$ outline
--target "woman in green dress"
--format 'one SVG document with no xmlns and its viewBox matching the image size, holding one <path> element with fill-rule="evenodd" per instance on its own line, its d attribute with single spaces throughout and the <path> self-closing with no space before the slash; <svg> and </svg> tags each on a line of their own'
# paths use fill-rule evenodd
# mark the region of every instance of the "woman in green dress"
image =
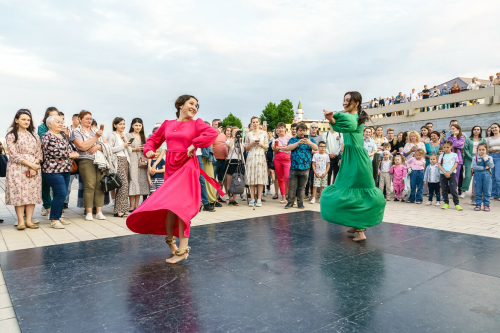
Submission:
<svg viewBox="0 0 500 333">
<path fill-rule="evenodd" d="M 339 172 L 334 184 L 328 187 L 323 191 L 321 201 L 321 215 L 326 221 L 350 227 L 349 233 L 358 233 L 352 240 L 357 241 L 367 240 L 364 233 L 366 229 L 382 222 L 386 201 L 382 191 L 376 187 L 372 174 L 372 164 L 363 144 L 363 135 L 364 123 L 369 120 L 369 115 L 361 108 L 362 98 L 360 92 L 347 92 L 344 96 L 343 106 L 346 113 L 335 113 L 324 110 L 325 119 L 329 121 L 334 131 L 343 133 L 344 145 Z"/>
</svg>

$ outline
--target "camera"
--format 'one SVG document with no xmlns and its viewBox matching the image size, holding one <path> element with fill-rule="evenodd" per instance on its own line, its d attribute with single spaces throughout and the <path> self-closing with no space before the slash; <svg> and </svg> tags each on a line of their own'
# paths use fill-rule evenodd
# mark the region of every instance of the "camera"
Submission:
<svg viewBox="0 0 500 333">
<path fill-rule="evenodd" d="M 241 139 L 242 137 L 242 133 L 244 132 L 240 129 L 238 130 L 237 131 L 235 135 L 236 139 Z"/>
</svg>

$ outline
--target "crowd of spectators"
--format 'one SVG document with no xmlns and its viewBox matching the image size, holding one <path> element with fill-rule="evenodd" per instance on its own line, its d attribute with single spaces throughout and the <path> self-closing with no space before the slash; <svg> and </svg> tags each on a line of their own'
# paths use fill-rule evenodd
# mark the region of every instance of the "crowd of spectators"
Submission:
<svg viewBox="0 0 500 333">
<path fill-rule="evenodd" d="M 454 82 L 453 86 L 449 87 L 445 83 L 440 90 L 435 84 L 431 89 L 425 84 L 422 91 L 418 92 L 414 88 L 409 95 L 400 92 L 395 96 L 385 98 L 381 97 L 372 99 L 365 107 L 370 109 L 383 107 L 391 105 L 411 102 L 453 94 L 460 93 L 461 89 L 458 84 L 458 82 Z M 482 85 L 475 76 L 466 88 L 467 91 L 476 90 L 483 88 L 489 88 L 495 86 L 500 86 L 500 72 L 496 73 L 496 77 L 490 76 L 488 81 Z M 439 105 L 420 109 L 423 112 L 432 111 L 442 109 L 446 109 L 471 105 L 478 104 L 478 100 L 471 100 L 464 102 Z M 387 113 L 381 115 L 384 117 L 389 117 L 393 115 L 400 115 L 396 113 Z"/>
<path fill-rule="evenodd" d="M 82 208 L 86 220 L 106 220 L 103 206 L 112 205 L 114 217 L 125 217 L 163 184 L 165 168 L 164 158 L 168 149 L 164 142 L 151 161 L 143 156 L 143 148 L 147 138 L 141 118 L 133 118 L 128 126 L 124 118 L 117 117 L 112 121 L 109 134 L 104 136 L 104 124 L 98 125 L 91 112 L 83 110 L 71 117 L 71 126 L 66 126 L 63 112 L 54 107 L 46 109 L 42 124 L 35 128 L 31 111 L 24 109 L 17 111 L 6 137 L 8 156 L 6 182 L 6 205 L 14 205 L 18 218 L 17 229 L 39 228 L 32 217 L 36 205 L 41 205 L 41 215 L 47 217 L 52 228 L 61 229 L 70 222 L 62 213 L 67 209 L 73 180 L 78 179 L 77 207 Z M 248 131 L 232 126 L 222 127 L 221 119 L 215 119 L 209 124 L 220 132 L 212 147 L 197 150 L 196 155 L 201 169 L 218 181 L 226 194 L 222 196 L 201 176 L 200 211 L 213 212 L 217 208 L 239 205 L 238 200 L 254 208 L 263 206 L 264 197 L 274 192 L 273 200 L 279 200 L 287 210 L 295 206 L 302 210 L 307 199 L 311 205 L 319 202 L 322 189 L 335 181 L 342 160 L 343 136 L 332 129 L 320 134 L 318 124 L 292 123 L 289 134 L 285 123 L 280 122 L 272 132 L 258 117 L 251 117 Z M 449 208 L 448 193 L 452 195 L 455 207 L 461 210 L 458 198 L 463 198 L 471 183 L 476 191 L 470 201 L 480 209 L 489 210 L 489 198 L 500 199 L 500 168 L 493 165 L 500 165 L 500 126 L 495 122 L 486 131 L 486 138 L 482 137 L 482 128 L 474 126 L 469 136 L 463 132 L 457 121 L 452 120 L 449 133 L 435 131 L 431 122 L 416 130 L 395 134 L 393 129 L 366 126 L 363 133 L 366 152 L 373 162 L 373 179 L 389 200 L 394 194 L 394 201 L 422 203 L 424 194 L 429 196 L 429 205 L 436 196 L 436 205 Z M 408 98 L 400 93 L 393 101 L 397 104 L 418 97 L 414 89 Z M 117 183 L 116 189 L 110 190 L 105 186 L 109 181 Z M 432 97 L 433 92 L 425 88 L 420 96 Z M 158 123 L 148 135 L 160 128 Z M 453 87 L 443 93 L 453 93 Z"/>
</svg>

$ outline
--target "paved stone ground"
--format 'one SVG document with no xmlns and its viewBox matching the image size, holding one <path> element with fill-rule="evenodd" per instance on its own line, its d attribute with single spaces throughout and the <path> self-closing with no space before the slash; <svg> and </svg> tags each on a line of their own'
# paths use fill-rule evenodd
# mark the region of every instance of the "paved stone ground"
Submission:
<svg viewBox="0 0 500 333">
<path fill-rule="evenodd" d="M 115 237 L 134 234 L 126 227 L 125 219 L 112 217 L 112 207 L 105 207 L 104 210 L 107 220 L 90 222 L 84 220 L 83 209 L 76 207 L 77 182 L 74 182 L 71 195 L 70 206 L 63 214 L 73 223 L 62 230 L 51 229 L 49 222 L 46 218 L 40 215 L 40 206 L 36 207 L 34 217 L 40 220 L 40 229 L 19 231 L 13 226 L 16 220 L 14 207 L 5 205 L 5 198 L 4 191 L 5 187 L 4 178 L 0 182 L 0 218 L 5 220 L 0 226 L 0 251 L 12 251 L 21 249 L 84 241 L 102 238 Z M 495 218 L 500 210 L 500 201 L 495 201 L 491 204 L 492 212 L 477 212 L 473 211 L 474 206 L 470 205 L 469 192 L 464 200 L 462 198 L 461 204 L 464 210 L 460 212 L 453 209 L 444 210 L 439 207 L 404 203 L 391 201 L 387 203 L 384 219 L 385 222 L 415 226 L 491 237 L 500 238 L 500 219 Z M 263 207 L 254 209 L 247 206 L 245 201 L 239 201 L 240 205 L 236 207 L 225 206 L 214 212 L 202 212 L 192 220 L 192 226 L 287 213 L 296 212 L 297 209 L 284 210 L 284 205 L 266 195 Z M 16 332 L 20 331 L 0 267 L 0 332 Z M 319 203 L 313 204 L 305 203 L 306 210 L 317 211 L 321 210 Z M 371 237 L 368 230 L 367 237 Z"/>
</svg>

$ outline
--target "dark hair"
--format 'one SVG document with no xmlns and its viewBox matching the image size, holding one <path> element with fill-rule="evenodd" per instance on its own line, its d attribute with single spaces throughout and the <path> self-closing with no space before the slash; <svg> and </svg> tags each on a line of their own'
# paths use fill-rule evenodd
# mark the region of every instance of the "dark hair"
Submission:
<svg viewBox="0 0 500 333">
<path fill-rule="evenodd" d="M 457 122 L 459 121 L 454 119 L 450 121 L 450 124 L 454 122 L 455 122 L 459 123 Z"/>
<path fill-rule="evenodd" d="M 407 142 L 407 138 L 408 136 L 407 131 L 403 131 L 403 133 L 402 142 L 406 143 Z"/>
<path fill-rule="evenodd" d="M 284 127 L 286 130 L 286 124 L 283 122 L 279 122 L 276 126 L 276 128 L 280 127 Z"/>
<path fill-rule="evenodd" d="M 93 127 L 94 123 L 96 128 L 98 124 L 96 120 L 93 118 L 92 120 L 91 127 L 92 125 Z"/>
<path fill-rule="evenodd" d="M 115 125 L 119 124 L 122 121 L 124 121 L 124 118 L 119 117 L 115 117 L 112 123 L 112 131 L 116 131 Z"/>
<path fill-rule="evenodd" d="M 458 139 L 462 136 L 463 136 L 462 130 L 460 125 L 456 124 L 453 125 L 451 125 L 459 130 L 459 134 L 457 135 L 457 139 Z"/>
<path fill-rule="evenodd" d="M 352 92 L 346 92 L 344 96 L 349 95 L 351 96 L 350 100 L 349 105 L 357 103 L 359 103 L 357 109 L 358 107 L 358 126 L 365 123 L 369 120 L 369 116 L 363 109 L 361 103 L 362 105 L 362 96 L 359 92 L 355 91 L 350 91 Z"/>
<path fill-rule="evenodd" d="M 129 133 L 133 133 L 134 131 L 133 125 L 136 123 L 140 123 L 142 126 L 140 133 L 141 141 L 142 139 L 142 144 L 145 144 L 146 140 L 145 135 L 145 131 L 142 119 L 140 118 L 134 118 L 131 123 L 129 131 Z"/>
<path fill-rule="evenodd" d="M 220 120 L 222 119 L 213 119 L 212 122 L 213 125 L 213 122 L 217 121 L 219 123 L 223 122 Z"/>
<path fill-rule="evenodd" d="M 322 141 L 321 140 L 318 144 L 318 147 L 322 145 L 324 145 L 326 148 L 326 142 Z"/>
<path fill-rule="evenodd" d="M 477 127 L 481 130 L 480 131 L 478 138 L 481 139 L 482 137 L 482 127 L 477 125 L 476 126 L 472 126 L 474 127 L 472 128 L 470 138 L 473 138 L 474 136 L 474 134 L 473 133 L 475 128 Z"/>
<path fill-rule="evenodd" d="M 198 103 L 198 99 L 194 96 L 190 95 L 180 95 L 175 102 L 175 108 L 177 109 L 176 113 L 176 117 L 179 118 L 180 114 L 180 109 L 189 99 L 194 98 Z M 197 108 L 199 109 L 199 103 Z M 141 119 L 141 123 L 142 125 L 142 121 Z M 139 119 L 138 117 L 137 119 Z"/>
<path fill-rule="evenodd" d="M 440 133 L 438 131 L 434 131 L 429 134 L 429 139 L 434 133 L 439 139 L 440 137 Z"/>
<path fill-rule="evenodd" d="M 56 107 L 50 107 L 46 109 L 44 117 L 42 121 L 42 124 L 46 124 L 46 121 L 49 116 L 50 113 L 54 111 L 58 112 L 59 115 L 59 112 Z"/>
<path fill-rule="evenodd" d="M 77 117 L 79 117 L 79 114 L 73 114 L 72 118 Z"/>
<path fill-rule="evenodd" d="M 60 111 L 59 112 L 59 116 L 64 116 L 64 113 Z"/>
<path fill-rule="evenodd" d="M 483 146 L 485 147 L 487 152 L 488 152 L 488 148 L 489 150 L 487 143 L 481 142 L 483 143 L 479 143 L 477 147 L 478 150 L 479 148 L 479 147 Z"/>
<path fill-rule="evenodd" d="M 301 124 L 300 122 L 297 126 L 297 130 L 300 129 L 306 130 L 307 132 L 307 126 L 306 124 L 301 122 Z"/>
<path fill-rule="evenodd" d="M 260 123 L 260 118 L 256 116 L 254 116 L 251 118 L 250 125 L 252 123 L 253 119 L 258 119 L 259 121 L 259 125 Z"/>
<path fill-rule="evenodd" d="M 91 112 L 90 111 L 82 110 L 78 115 L 78 116 L 81 121 L 86 115 L 90 115 L 92 116 Z"/>
<path fill-rule="evenodd" d="M 19 125 L 14 120 L 19 119 L 22 114 L 27 114 L 30 118 L 30 123 L 27 129 L 28 132 L 32 134 L 36 141 L 36 137 L 34 133 L 35 130 L 31 113 L 31 111 L 27 109 L 21 109 L 16 112 L 15 117 L 10 127 L 11 129 L 7 135 L 11 133 L 14 135 L 14 141 L 12 142 L 16 143 L 18 139 L 18 129 Z"/>
<path fill-rule="evenodd" d="M 292 123 L 291 126 L 291 128 L 294 128 L 298 126 L 298 124 L 296 123 Z"/>
<path fill-rule="evenodd" d="M 429 122 L 425 124 L 425 126 L 432 125 L 434 124 L 430 122 Z"/>
</svg>

